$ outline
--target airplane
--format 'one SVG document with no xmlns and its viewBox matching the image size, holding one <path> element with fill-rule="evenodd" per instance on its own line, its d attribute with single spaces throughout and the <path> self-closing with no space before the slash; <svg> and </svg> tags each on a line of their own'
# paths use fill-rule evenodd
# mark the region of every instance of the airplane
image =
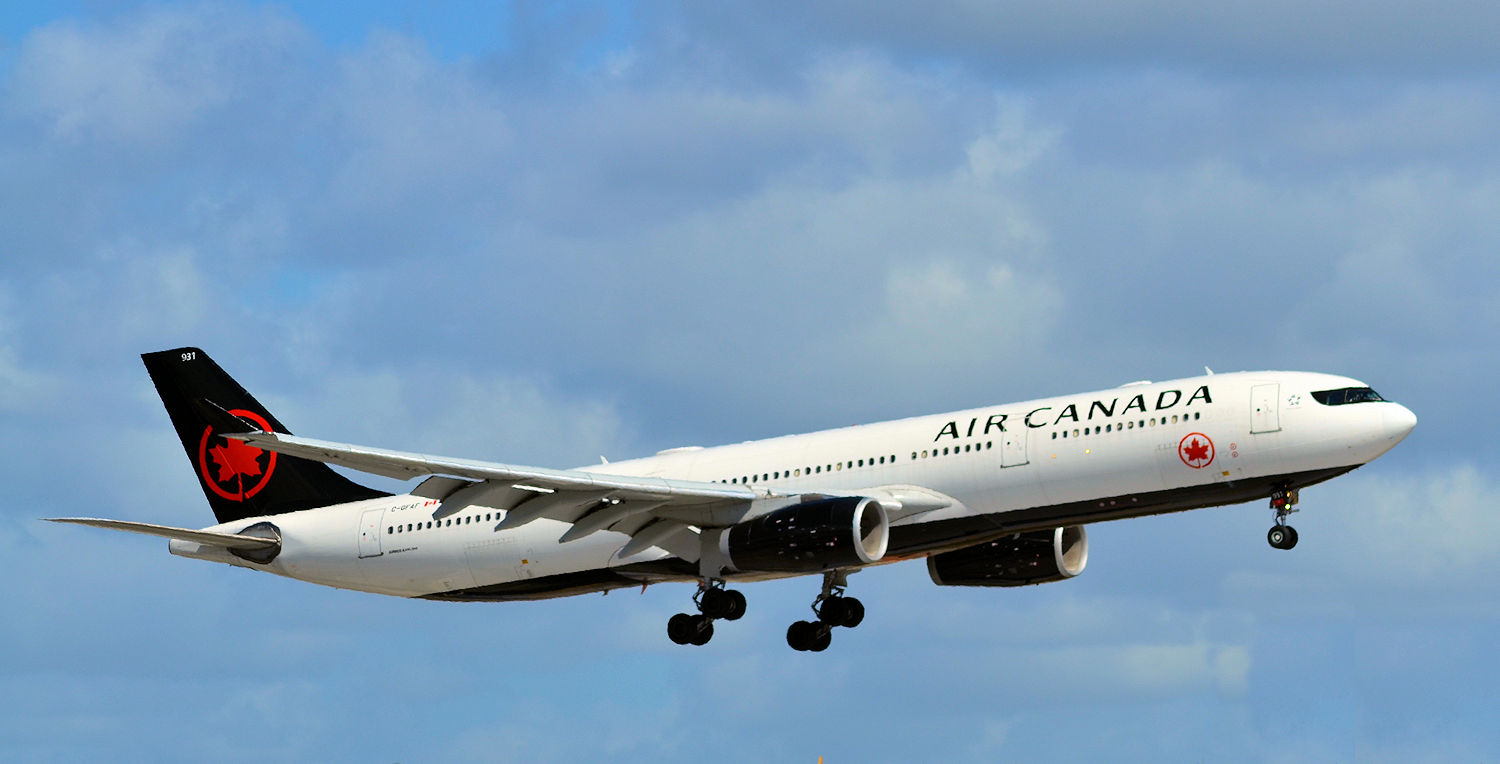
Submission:
<svg viewBox="0 0 1500 764">
<path fill-rule="evenodd" d="M 434 456 L 296 437 L 201 349 L 187 347 L 141 355 L 218 523 L 198 530 L 94 517 L 49 519 L 168 538 L 171 554 L 243 567 L 338 588 L 439 601 L 502 601 L 544 599 L 667 582 L 696 583 L 695 613 L 676 613 L 667 622 L 668 637 L 677 644 L 705 645 L 719 620 L 737 621 L 747 610 L 746 597 L 728 585 L 810 574 L 823 577 L 809 618 L 787 629 L 787 643 L 796 650 L 819 652 L 830 646 L 832 629 L 858 626 L 866 608 L 848 592 L 848 576 L 866 567 L 923 558 L 937 586 L 1013 587 L 1061 581 L 1082 573 L 1088 560 L 1087 524 L 1267 499 L 1275 518 L 1266 538 L 1274 549 L 1292 549 L 1299 537 L 1286 518 L 1296 510 L 1301 489 L 1347 473 L 1392 449 L 1415 428 L 1416 415 L 1355 379 L 1319 373 L 1274 371 L 1223 373 L 1163 382 L 1136 381 L 1113 389 L 706 448 L 672 448 L 646 458 L 567 469 L 550 469 Z M 406 493 L 393 494 L 360 485 L 328 465 L 398 479 L 424 478 Z"/>
</svg>

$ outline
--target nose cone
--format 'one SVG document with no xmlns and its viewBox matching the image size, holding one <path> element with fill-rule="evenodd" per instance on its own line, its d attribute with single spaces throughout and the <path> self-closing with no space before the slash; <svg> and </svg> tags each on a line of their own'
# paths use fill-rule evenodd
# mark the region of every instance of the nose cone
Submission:
<svg viewBox="0 0 1500 764">
<path fill-rule="evenodd" d="M 1383 427 L 1386 438 L 1394 445 L 1406 437 L 1416 426 L 1417 418 L 1413 412 L 1400 404 L 1390 403 L 1385 409 L 1383 416 Z"/>
</svg>

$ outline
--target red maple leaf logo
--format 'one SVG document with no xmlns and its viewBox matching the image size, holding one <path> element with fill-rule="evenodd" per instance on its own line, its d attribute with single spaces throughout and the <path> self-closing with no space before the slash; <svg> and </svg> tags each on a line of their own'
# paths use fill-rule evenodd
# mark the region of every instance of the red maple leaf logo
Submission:
<svg viewBox="0 0 1500 764">
<path fill-rule="evenodd" d="M 197 462 L 203 483 L 214 495 L 230 501 L 242 502 L 253 497 L 266 486 L 276 468 L 277 454 L 233 439 L 214 439 L 212 427 L 204 427 L 198 446 Z M 236 409 L 229 414 L 256 423 L 262 430 L 271 431 L 271 426 L 263 416 L 251 411 Z M 264 454 L 269 454 L 263 467 L 259 458 Z M 258 481 L 246 480 L 258 476 Z M 217 478 L 212 472 L 217 467 Z M 211 440 L 215 444 L 210 448 Z"/>
<path fill-rule="evenodd" d="M 1202 461 L 1208 458 L 1209 449 L 1207 445 L 1195 439 L 1192 443 L 1184 447 L 1184 453 L 1189 461 L 1194 462 Z"/>
<path fill-rule="evenodd" d="M 1214 460 L 1214 448 L 1211 440 L 1206 436 L 1200 433 L 1189 433 L 1179 443 L 1179 456 L 1183 463 L 1192 468 L 1197 469 L 1205 467 Z"/>
<path fill-rule="evenodd" d="M 258 476 L 262 471 L 258 459 L 264 451 L 237 440 L 226 440 L 224 444 L 213 447 L 209 452 L 218 468 L 217 480 L 222 483 L 235 477 Z"/>
</svg>

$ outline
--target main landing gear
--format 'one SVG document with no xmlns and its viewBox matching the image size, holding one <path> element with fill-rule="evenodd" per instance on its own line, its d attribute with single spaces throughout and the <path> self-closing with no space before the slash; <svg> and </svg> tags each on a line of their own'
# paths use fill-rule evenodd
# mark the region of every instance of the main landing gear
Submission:
<svg viewBox="0 0 1500 764">
<path fill-rule="evenodd" d="M 1273 493 L 1270 500 L 1270 507 L 1275 513 L 1275 525 L 1268 531 L 1267 538 L 1269 545 L 1276 549 L 1289 550 L 1296 546 L 1298 539 L 1297 531 L 1286 522 L 1287 517 L 1298 510 L 1294 508 L 1298 501 L 1298 490 L 1293 488 L 1282 488 Z"/>
<path fill-rule="evenodd" d="M 745 614 L 747 605 L 746 599 L 740 591 L 725 589 L 722 581 L 709 580 L 702 583 L 693 600 L 701 613 L 696 615 L 681 613 L 672 616 L 668 623 L 668 635 L 673 642 L 680 645 L 692 644 L 702 646 L 713 637 L 715 619 L 737 620 Z"/>
<path fill-rule="evenodd" d="M 866 611 L 858 599 L 843 595 L 847 584 L 847 576 L 844 571 L 834 570 L 825 573 L 822 589 L 812 606 L 818 621 L 799 621 L 792 624 L 787 630 L 787 641 L 792 648 L 799 651 L 821 652 L 831 644 L 831 629 L 838 626 L 853 628 L 861 623 Z"/>
</svg>

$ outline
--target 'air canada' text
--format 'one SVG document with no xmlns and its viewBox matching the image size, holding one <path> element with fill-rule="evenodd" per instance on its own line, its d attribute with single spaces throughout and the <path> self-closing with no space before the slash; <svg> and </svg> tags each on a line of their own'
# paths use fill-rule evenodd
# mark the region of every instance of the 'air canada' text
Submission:
<svg viewBox="0 0 1500 764">
<path fill-rule="evenodd" d="M 1033 409 L 1020 418 L 1028 428 L 1041 428 L 1058 425 L 1066 421 L 1076 423 L 1127 415 L 1132 412 L 1160 411 L 1173 408 L 1180 403 L 1186 408 L 1196 403 L 1211 404 L 1212 400 L 1208 385 L 1201 385 L 1183 401 L 1184 391 L 1172 389 L 1161 391 L 1155 398 L 1153 407 L 1145 394 L 1138 394 L 1128 400 L 1123 408 L 1119 408 L 1119 396 L 1108 401 L 1094 400 L 1086 404 L 1070 403 L 1059 408 L 1044 406 Z M 1006 432 L 1006 423 L 1010 414 L 990 414 L 980 426 L 980 417 L 971 418 L 963 428 L 960 420 L 950 421 L 943 426 L 933 441 L 939 441 L 946 437 L 954 439 L 988 435 L 993 431 Z"/>
</svg>

